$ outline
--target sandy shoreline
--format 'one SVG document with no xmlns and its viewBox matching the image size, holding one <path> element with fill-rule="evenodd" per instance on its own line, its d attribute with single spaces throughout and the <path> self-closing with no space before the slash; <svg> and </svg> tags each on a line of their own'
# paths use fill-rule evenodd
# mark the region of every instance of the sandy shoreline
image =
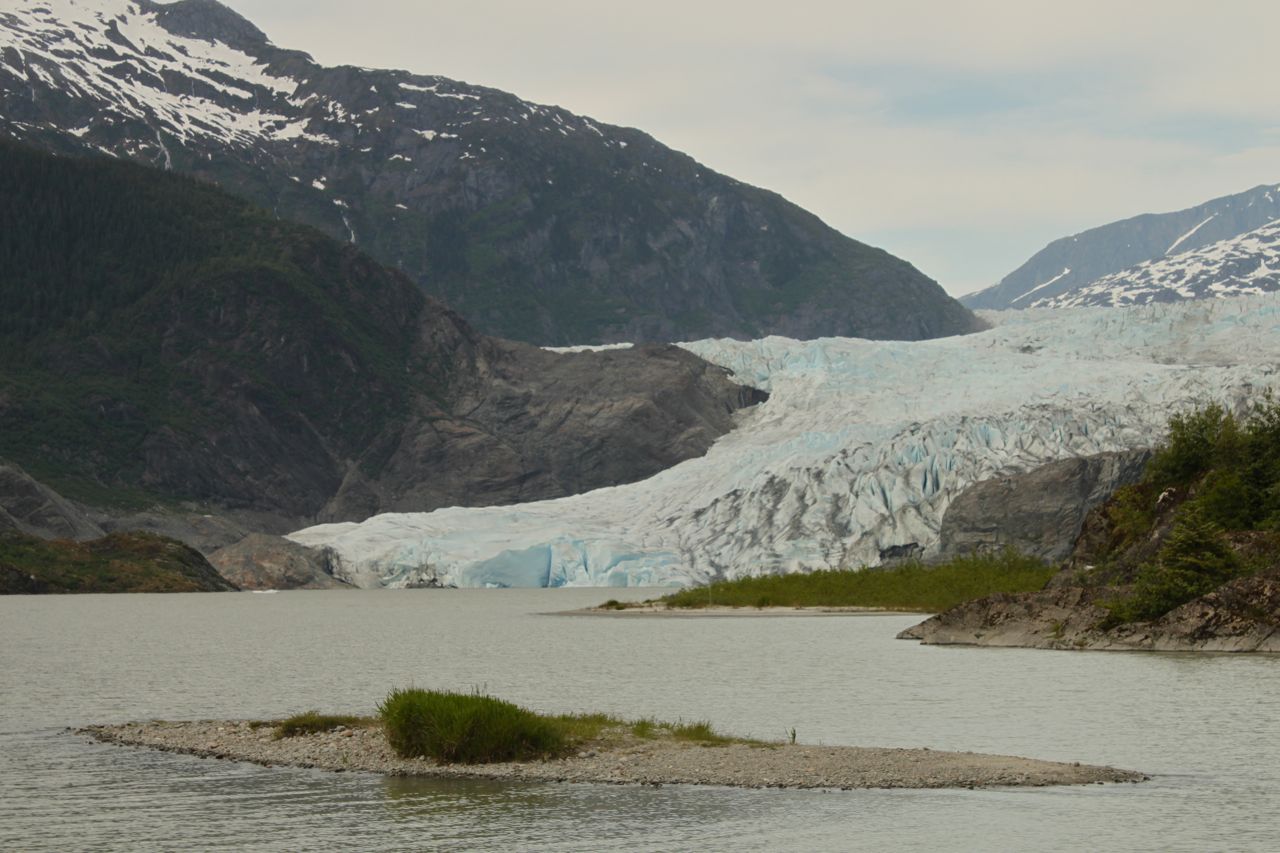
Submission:
<svg viewBox="0 0 1280 853">
<path fill-rule="evenodd" d="M 727 744 L 711 746 L 665 739 L 617 738 L 569 758 L 538 762 L 479 765 L 439 765 L 426 759 L 401 759 L 390 750 L 379 728 L 355 728 L 276 740 L 271 726 L 253 726 L 247 721 L 154 722 L 86 727 L 79 732 L 103 742 L 272 766 L 312 768 L 334 771 L 361 771 L 390 775 L 503 780 L 619 784 L 677 784 L 824 789 L 988 787 L 1066 785 L 1141 781 L 1148 778 L 1139 773 L 1106 767 L 974 753 L 943 752 L 926 749 L 887 749 L 836 746 Z"/>
</svg>

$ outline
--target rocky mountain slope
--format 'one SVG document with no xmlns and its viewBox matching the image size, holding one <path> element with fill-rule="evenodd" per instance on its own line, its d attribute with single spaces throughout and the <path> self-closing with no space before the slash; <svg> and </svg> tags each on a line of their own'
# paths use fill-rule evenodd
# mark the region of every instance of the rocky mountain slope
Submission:
<svg viewBox="0 0 1280 853">
<path fill-rule="evenodd" d="M 248 21 L 213 0 L 188 0 L 164 5 L 144 0 L 18 0 L 0 9 L 0 135 L 63 152 L 108 154 L 212 180 L 283 217 L 313 225 L 405 273 L 483 332 L 543 344 L 687 340 L 709 336 L 832 335 L 913 340 L 968 332 L 979 326 L 972 315 L 908 263 L 843 236 L 780 197 L 715 173 L 637 130 L 610 126 L 491 89 L 400 71 L 321 66 L 301 52 L 278 48 Z"/>
<path fill-rule="evenodd" d="M 212 186 L 128 163 L 53 156 L 11 143 L 0 143 L 0 408 L 0 455 L 69 498 L 95 505 L 197 504 L 253 512 L 293 526 L 311 519 L 360 519 L 375 512 L 536 500 L 639 479 L 704 451 L 732 426 L 734 411 L 763 397 L 730 381 L 725 372 L 673 346 L 562 354 L 482 336 L 399 274 L 380 267 L 357 249 L 302 226 L 288 224 Z"/>
<path fill-rule="evenodd" d="M 84 541 L 103 537 L 104 531 L 83 510 L 53 490 L 32 478 L 16 466 L 0 463 L 0 532 L 15 532 L 39 538 Z"/>
<path fill-rule="evenodd" d="M 1181 256 L 1251 232 L 1280 219 L 1280 185 L 1263 185 L 1239 194 L 1219 198 L 1185 210 L 1161 214 L 1145 214 L 1056 240 L 992 287 L 960 298 L 966 306 L 976 309 L 1028 308 L 1035 304 L 1058 304 L 1054 298 L 1087 288 L 1105 277 L 1116 275 L 1124 290 L 1142 284 L 1143 277 L 1162 278 L 1175 289 L 1181 281 L 1174 272 L 1180 263 L 1187 263 L 1185 275 L 1193 275 L 1198 262 Z M 1148 301 L 1167 301 L 1154 295 L 1150 298 L 1119 299 L 1113 304 Z M 1244 276 L 1258 271 L 1258 266 L 1245 263 L 1239 269 Z M 1197 293 L 1211 293 L 1209 280 L 1192 288 Z M 1112 304 L 1104 301 L 1072 301 L 1063 304 Z M 1148 270 L 1125 273 L 1141 264 Z"/>
<path fill-rule="evenodd" d="M 738 428 L 717 442 L 708 453 L 639 483 L 557 500 L 486 509 L 445 509 L 426 514 L 377 516 L 361 524 L 324 525 L 290 534 L 299 543 L 336 550 L 345 577 L 361 585 L 400 585 L 426 574 L 460 585 L 607 585 L 686 584 L 724 577 L 876 564 L 897 554 L 935 551 L 941 521 L 953 499 L 975 482 L 1065 458 L 1153 446 L 1172 414 L 1215 398 L 1231 403 L 1280 384 L 1280 295 L 1109 310 L 1077 309 L 1002 312 L 1001 325 L 979 334 L 927 342 L 877 342 L 843 339 L 799 341 L 775 337 L 753 342 L 714 340 L 686 344 L 689 350 L 732 371 L 738 380 L 770 391 L 770 400 L 745 415 Z"/>
<path fill-rule="evenodd" d="M 1194 250 L 1147 262 L 1055 296 L 1035 300 L 1029 307 L 1114 306 L 1256 294 L 1280 290 L 1280 220 L 1241 235 Z"/>
</svg>

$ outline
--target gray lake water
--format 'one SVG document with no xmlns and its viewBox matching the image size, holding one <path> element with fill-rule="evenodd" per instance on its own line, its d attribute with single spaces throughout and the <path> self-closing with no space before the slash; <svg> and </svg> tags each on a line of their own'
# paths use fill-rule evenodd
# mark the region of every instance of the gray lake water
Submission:
<svg viewBox="0 0 1280 853">
<path fill-rule="evenodd" d="M 541 615 L 643 590 L 425 590 L 0 598 L 0 850 L 1045 850 L 1280 851 L 1280 659 L 1275 657 L 1082 653 L 925 647 L 892 638 L 913 616 L 622 618 Z M 474 688 L 545 711 L 599 710 L 630 716 L 711 720 L 734 734 L 781 738 L 794 726 L 801 742 L 971 750 L 1117 765 L 1153 774 L 1141 785 L 1014 790 L 804 792 L 670 786 L 658 788 L 408 780 L 246 765 L 95 744 L 65 728 L 84 724 L 156 718 L 269 717 L 309 709 L 368 712 L 391 686 L 411 685 L 458 689 Z"/>
</svg>

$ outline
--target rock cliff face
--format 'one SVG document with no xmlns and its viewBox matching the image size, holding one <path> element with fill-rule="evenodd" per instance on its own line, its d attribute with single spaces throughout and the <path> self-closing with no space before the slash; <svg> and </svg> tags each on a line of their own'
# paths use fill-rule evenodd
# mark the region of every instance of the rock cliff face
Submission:
<svg viewBox="0 0 1280 853">
<path fill-rule="evenodd" d="M 210 179 L 284 217 L 310 224 L 403 272 L 486 333 L 543 344 L 688 340 L 710 336 L 831 335 L 915 339 L 966 333 L 980 326 L 969 312 L 910 264 L 844 236 L 781 197 L 718 174 L 637 130 L 605 125 L 563 110 L 441 77 L 352 67 L 324 68 L 305 54 L 276 47 L 249 22 L 212 0 L 191 0 L 163 5 L 145 0 L 81 0 L 53 5 L 21 0 L 0 11 L 0 135 L 68 153 L 107 154 Z"/>
<path fill-rule="evenodd" d="M 209 185 L 130 164 L 58 157 L 0 142 L 0 269 L 24 271 L 0 279 L 0 454 L 71 498 L 92 504 L 127 500 L 137 507 L 186 503 L 276 520 L 265 528 L 277 532 L 310 520 L 357 520 L 382 510 L 427 511 L 441 506 L 497 504 L 551 497 L 637 480 L 703 452 L 733 425 L 733 412 L 766 396 L 730 381 L 727 372 L 673 346 L 653 345 L 613 351 L 560 354 L 480 335 L 458 316 L 355 249 L 305 227 L 288 224 Z M 208 544 L 226 544 L 213 529 Z"/>
<path fill-rule="evenodd" d="M 996 551 L 1009 547 L 1052 563 L 1068 557 L 1090 511 L 1108 498 L 1118 487 L 1137 482 L 1150 455 L 1148 450 L 1136 450 L 1055 461 L 1027 472 L 1001 476 L 975 483 L 952 500 L 941 523 L 937 556 L 941 561 L 976 551 Z"/>
<path fill-rule="evenodd" d="M 0 463 L 0 531 L 10 530 L 45 539 L 64 539 L 80 541 L 100 538 L 105 532 L 79 508 L 51 489 L 36 481 L 16 466 Z"/>
<path fill-rule="evenodd" d="M 349 584 L 335 577 L 336 562 L 329 550 L 307 548 L 279 537 L 254 533 L 234 544 L 218 550 L 209 555 L 209 563 L 224 577 L 242 589 L 251 590 L 280 589 L 321 589 L 350 588 Z"/>
</svg>

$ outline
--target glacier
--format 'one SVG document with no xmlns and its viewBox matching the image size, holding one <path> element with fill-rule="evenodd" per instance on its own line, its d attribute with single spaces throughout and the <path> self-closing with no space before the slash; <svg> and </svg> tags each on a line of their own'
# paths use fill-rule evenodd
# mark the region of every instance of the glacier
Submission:
<svg viewBox="0 0 1280 853">
<path fill-rule="evenodd" d="M 1057 459 L 1151 445 L 1159 440 L 1171 414 L 1213 401 L 1237 408 L 1277 385 L 1280 356 L 1280 294 L 1118 308 L 1027 309 L 983 314 L 992 327 L 982 333 L 916 343 L 833 338 L 804 341 L 773 337 L 753 341 L 705 340 L 680 345 L 770 394 L 768 402 L 739 413 L 739 424 L 700 458 L 687 461 L 643 481 L 559 499 L 518 505 L 378 515 L 363 522 L 316 525 L 288 536 L 300 544 L 333 549 L 342 576 L 363 587 L 401 587 L 431 582 L 470 587 L 545 586 L 676 586 L 748 575 L 877 565 L 889 548 L 914 545 L 927 555 L 936 546 L 939 524 L 951 500 L 968 485 L 1003 472 L 1026 470 Z"/>
</svg>

